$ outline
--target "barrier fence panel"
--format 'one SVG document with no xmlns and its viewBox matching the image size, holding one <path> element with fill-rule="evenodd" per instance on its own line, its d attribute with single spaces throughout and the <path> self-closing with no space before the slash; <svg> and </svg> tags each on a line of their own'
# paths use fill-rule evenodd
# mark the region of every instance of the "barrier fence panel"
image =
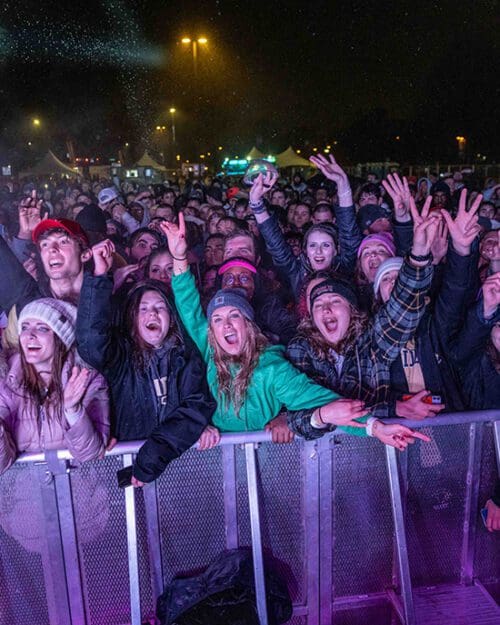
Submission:
<svg viewBox="0 0 500 625">
<path fill-rule="evenodd" d="M 475 617 L 465 623 L 487 624 L 500 622 L 500 611 L 487 591 L 499 591 L 500 537 L 485 530 L 477 510 L 491 494 L 499 468 L 494 456 L 500 440 L 498 424 L 485 423 L 493 411 L 435 418 L 431 444 L 417 443 L 403 454 L 387 450 L 376 440 L 334 434 L 312 442 L 297 441 L 290 445 L 272 445 L 267 432 L 223 436 L 222 445 L 205 452 L 192 449 L 172 463 L 156 483 L 143 489 L 119 489 L 115 472 L 131 462 L 141 443 L 123 443 L 103 460 L 76 466 L 67 453 L 51 454 L 46 464 L 41 453 L 22 458 L 0 478 L 0 625 L 135 625 L 153 621 L 157 596 L 175 575 L 197 573 L 227 548 L 254 546 L 254 563 L 258 590 L 264 583 L 259 543 L 266 563 L 272 559 L 288 585 L 294 606 L 292 625 L 376 623 L 382 625 L 400 622 L 434 625 L 433 616 L 445 607 L 451 613 L 476 609 Z M 265 605 L 259 600 L 261 623 L 266 623 Z"/>
</svg>

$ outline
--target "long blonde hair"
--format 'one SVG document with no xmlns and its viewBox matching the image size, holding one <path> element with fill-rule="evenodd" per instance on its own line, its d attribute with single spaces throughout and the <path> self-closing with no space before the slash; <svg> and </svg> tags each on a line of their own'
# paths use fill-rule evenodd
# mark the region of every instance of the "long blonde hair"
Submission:
<svg viewBox="0 0 500 625">
<path fill-rule="evenodd" d="M 245 318 L 247 337 L 240 355 L 236 357 L 231 356 L 224 351 L 217 342 L 210 325 L 208 331 L 208 339 L 213 351 L 213 357 L 216 368 L 218 387 L 218 398 L 226 408 L 232 403 L 237 416 L 245 399 L 252 376 L 261 354 L 269 342 L 256 324 Z M 231 372 L 231 364 L 239 365 L 239 369 L 234 377 Z"/>
</svg>

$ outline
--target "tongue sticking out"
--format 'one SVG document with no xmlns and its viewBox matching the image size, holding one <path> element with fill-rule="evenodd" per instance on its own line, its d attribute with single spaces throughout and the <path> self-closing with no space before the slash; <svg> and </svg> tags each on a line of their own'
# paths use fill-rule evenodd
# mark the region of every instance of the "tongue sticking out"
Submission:
<svg viewBox="0 0 500 625">
<path fill-rule="evenodd" d="M 235 345 L 237 342 L 237 335 L 235 334 L 231 334 L 224 337 L 228 344 L 233 345 Z"/>
</svg>

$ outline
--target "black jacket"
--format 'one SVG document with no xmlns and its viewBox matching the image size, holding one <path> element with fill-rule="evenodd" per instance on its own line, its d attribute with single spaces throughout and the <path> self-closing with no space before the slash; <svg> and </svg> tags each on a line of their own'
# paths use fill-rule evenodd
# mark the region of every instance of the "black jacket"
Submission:
<svg viewBox="0 0 500 625">
<path fill-rule="evenodd" d="M 415 354 L 406 353 L 403 348 L 400 358 L 396 359 L 391 366 L 391 395 L 394 400 L 409 392 L 401 358 L 414 357 L 420 362 L 424 378 L 425 388 L 435 395 L 440 395 L 447 412 L 465 410 L 467 402 L 460 383 L 456 364 L 451 355 L 453 341 L 455 340 L 465 315 L 465 307 L 477 268 L 477 258 L 475 254 L 464 257 L 458 255 L 450 244 L 442 283 L 432 307 L 427 310 L 419 324 L 415 336 Z"/>
<path fill-rule="evenodd" d="M 215 403 L 208 389 L 204 364 L 196 348 L 186 338 L 181 345 L 169 341 L 160 349 L 154 351 L 147 367 L 143 370 L 133 362 L 133 342 L 117 329 L 113 329 L 111 300 L 113 285 L 111 277 L 85 274 L 78 311 L 76 332 L 78 351 L 83 359 L 102 373 L 109 383 L 115 420 L 114 433 L 118 440 L 134 440 L 147 439 L 137 455 L 133 473 L 136 478 L 144 482 L 154 481 L 162 472 L 168 463 L 179 456 L 197 441 L 215 409 Z"/>
</svg>

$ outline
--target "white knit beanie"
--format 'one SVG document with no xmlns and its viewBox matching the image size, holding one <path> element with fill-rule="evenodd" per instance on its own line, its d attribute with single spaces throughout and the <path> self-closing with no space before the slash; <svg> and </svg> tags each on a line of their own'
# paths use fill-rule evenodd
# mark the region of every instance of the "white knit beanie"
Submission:
<svg viewBox="0 0 500 625">
<path fill-rule="evenodd" d="M 61 340 L 68 350 L 75 341 L 75 330 L 77 311 L 75 306 L 67 302 L 61 300 L 50 298 L 43 298 L 32 301 L 23 308 L 18 319 L 18 332 L 21 333 L 22 323 L 27 319 L 37 319 L 47 324 L 50 328 Z"/>
<path fill-rule="evenodd" d="M 374 281 L 374 285 L 373 285 L 375 296 L 377 296 L 382 279 L 385 274 L 391 271 L 399 271 L 400 270 L 404 260 L 402 257 L 395 256 L 388 259 L 381 263 L 377 270 Z"/>
</svg>

